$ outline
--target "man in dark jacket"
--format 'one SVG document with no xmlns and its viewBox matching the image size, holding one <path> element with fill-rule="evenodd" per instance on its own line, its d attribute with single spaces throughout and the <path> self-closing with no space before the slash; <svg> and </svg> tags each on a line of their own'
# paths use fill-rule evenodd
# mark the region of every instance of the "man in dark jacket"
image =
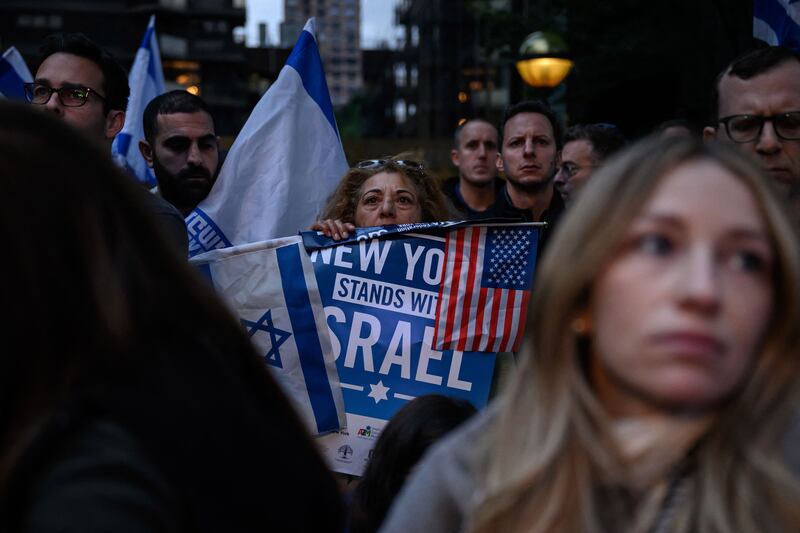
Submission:
<svg viewBox="0 0 800 533">
<path fill-rule="evenodd" d="M 542 101 L 523 101 L 506 109 L 501 125 L 501 152 L 497 162 L 498 170 L 505 173 L 506 182 L 493 207 L 498 217 L 520 219 L 531 222 L 543 222 L 547 224 L 540 237 L 538 251 L 540 256 L 553 229 L 564 210 L 564 203 L 553 184 L 559 152 L 562 145 L 561 127 L 553 110 Z"/>
<path fill-rule="evenodd" d="M 494 216 L 493 206 L 498 192 L 503 186 L 503 180 L 497 177 L 496 163 L 498 155 L 498 131 L 492 124 L 482 119 L 472 119 L 457 127 L 454 137 L 454 147 L 451 151 L 451 161 L 460 174 L 447 180 L 443 183 L 443 190 L 457 210 L 463 214 L 464 218 L 469 220 L 490 218 Z"/>
<path fill-rule="evenodd" d="M 785 194 L 793 205 L 795 217 L 800 225 L 800 54 L 786 47 L 766 47 L 751 51 L 733 60 L 718 76 L 712 94 L 712 125 L 705 128 L 703 134 L 705 139 L 729 143 L 750 154 L 758 160 L 762 167 L 774 180 L 775 185 Z"/>
<path fill-rule="evenodd" d="M 200 97 L 183 90 L 174 90 L 158 96 L 149 102 L 143 114 L 143 127 L 145 139 L 139 141 L 139 149 L 149 167 L 153 169 L 158 185 L 160 195 L 179 210 L 185 218 L 198 204 L 207 197 L 218 175 L 219 159 L 219 138 L 215 132 L 215 122 L 207 105 Z"/>
</svg>

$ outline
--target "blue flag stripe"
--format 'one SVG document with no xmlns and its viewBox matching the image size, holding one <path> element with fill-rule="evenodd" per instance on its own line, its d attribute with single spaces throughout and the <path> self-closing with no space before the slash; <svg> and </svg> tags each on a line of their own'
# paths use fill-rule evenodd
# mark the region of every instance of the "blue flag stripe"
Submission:
<svg viewBox="0 0 800 533">
<path fill-rule="evenodd" d="M 211 288 L 214 288 L 213 279 L 210 266 L 208 262 L 203 264 L 195 265 L 202 278 L 207 282 Z"/>
<path fill-rule="evenodd" d="M 190 228 L 189 234 L 190 248 L 191 250 L 193 244 L 197 247 L 203 249 L 200 251 L 208 251 L 220 248 L 216 243 L 220 242 L 224 243 L 224 247 L 231 247 L 232 243 L 228 240 L 223 232 L 205 212 L 201 208 L 196 208 L 187 218 L 187 223 L 193 214 L 204 221 L 209 229 L 216 237 L 210 247 L 205 245 L 210 241 L 206 240 L 205 242 L 200 240 L 200 236 L 193 233 Z M 200 252 L 198 251 L 190 255 L 195 255 Z"/>
<path fill-rule="evenodd" d="M 20 76 L 12 64 L 7 60 L 3 58 L 0 61 L 0 93 L 10 99 L 25 100 L 23 84 L 26 82 Z"/>
<path fill-rule="evenodd" d="M 293 67 L 299 73 L 304 87 L 313 100 L 318 104 L 334 131 L 338 132 L 326 82 L 322 66 L 322 61 L 314 37 L 307 31 L 303 31 L 285 65 Z"/>
<path fill-rule="evenodd" d="M 163 76 L 160 64 L 160 54 L 156 37 L 155 22 L 155 15 L 151 16 L 136 54 L 129 76 L 129 84 L 131 91 L 124 126 L 113 142 L 112 153 L 116 162 L 125 168 L 142 183 L 150 187 L 157 185 L 153 172 L 148 167 L 138 149 L 138 140 L 143 138 L 142 117 L 144 109 L 150 100 L 165 91 Z"/>
<path fill-rule="evenodd" d="M 756 0 L 754 3 L 754 17 L 764 21 L 775 32 L 780 44 L 787 46 L 796 50 L 800 49 L 800 25 L 790 17 L 785 8 L 778 0 Z"/>
<path fill-rule="evenodd" d="M 155 57 L 153 53 L 153 49 L 150 48 L 150 42 L 153 36 L 155 30 L 154 25 L 148 25 L 144 36 L 141 43 L 140 48 L 151 51 L 148 61 L 147 70 L 150 77 L 154 79 L 158 78 L 158 70 L 156 66 Z"/>
<path fill-rule="evenodd" d="M 339 425 L 337 412 L 328 376 L 322 351 L 316 331 L 316 325 L 305 279 L 298 246 L 286 246 L 277 249 L 276 253 L 284 295 L 286 302 L 301 366 L 308 391 L 312 410 L 314 414 L 319 433 L 338 429 Z M 314 334 L 297 334 L 310 331 Z"/>
<path fill-rule="evenodd" d="M 129 148 L 131 141 L 131 135 L 126 133 L 119 133 L 116 138 L 117 142 L 117 147 L 118 153 L 122 154 L 123 156 L 127 157 Z"/>
</svg>

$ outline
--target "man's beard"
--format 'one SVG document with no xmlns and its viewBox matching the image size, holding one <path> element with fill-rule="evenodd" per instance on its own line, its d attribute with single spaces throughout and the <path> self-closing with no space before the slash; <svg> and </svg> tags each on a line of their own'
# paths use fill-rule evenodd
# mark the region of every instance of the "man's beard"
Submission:
<svg viewBox="0 0 800 533">
<path fill-rule="evenodd" d="M 196 207 L 198 203 L 207 197 L 217 176 L 212 176 L 208 170 L 202 167 L 186 167 L 174 175 L 161 165 L 154 153 L 153 160 L 153 170 L 158 184 L 159 190 L 163 198 L 180 210 L 190 211 Z M 195 181 L 189 182 L 189 178 L 204 178 L 203 182 Z"/>
</svg>

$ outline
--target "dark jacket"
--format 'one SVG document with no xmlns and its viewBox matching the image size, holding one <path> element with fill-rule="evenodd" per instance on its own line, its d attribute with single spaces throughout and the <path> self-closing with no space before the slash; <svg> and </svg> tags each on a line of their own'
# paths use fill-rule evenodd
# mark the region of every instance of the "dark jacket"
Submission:
<svg viewBox="0 0 800 533">
<path fill-rule="evenodd" d="M 493 205 L 483 211 L 475 211 L 465 202 L 460 192 L 460 178 L 456 176 L 444 181 L 442 185 L 443 192 L 450 201 L 454 209 L 461 215 L 464 220 L 481 220 L 493 218 L 498 218 Z M 498 198 L 500 193 L 503 189 L 505 183 L 503 179 L 495 177 L 493 182 L 494 186 L 495 198 Z"/>
<path fill-rule="evenodd" d="M 252 354 L 222 353 L 210 346 L 201 353 L 188 353 L 173 346 L 153 349 L 136 365 L 105 372 L 64 403 L 46 424 L 15 469 L 6 500 L 0 503 L 0 531 L 39 531 L 35 524 L 55 523 L 62 532 L 141 531 L 168 531 L 173 532 L 342 531 L 343 511 L 336 484 L 280 389 L 267 373 L 262 361 Z"/>
</svg>

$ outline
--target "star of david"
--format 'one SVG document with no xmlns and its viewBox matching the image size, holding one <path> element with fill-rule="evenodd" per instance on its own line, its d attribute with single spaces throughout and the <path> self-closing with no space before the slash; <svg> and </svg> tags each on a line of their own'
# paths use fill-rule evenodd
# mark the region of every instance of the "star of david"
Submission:
<svg viewBox="0 0 800 533">
<path fill-rule="evenodd" d="M 291 332 L 278 329 L 274 324 L 271 315 L 271 308 L 264 313 L 264 315 L 256 322 L 240 319 L 242 324 L 246 329 L 249 337 L 253 337 L 257 332 L 262 331 L 268 334 L 270 339 L 270 346 L 264 357 L 266 363 L 282 369 L 282 363 L 280 355 L 279 348 L 291 335 Z"/>
<path fill-rule="evenodd" d="M 382 382 L 382 379 L 376 384 L 369 384 L 370 389 L 371 389 L 367 396 L 373 398 L 376 404 L 383 400 L 388 400 L 387 394 L 390 388 L 385 386 Z"/>
</svg>

